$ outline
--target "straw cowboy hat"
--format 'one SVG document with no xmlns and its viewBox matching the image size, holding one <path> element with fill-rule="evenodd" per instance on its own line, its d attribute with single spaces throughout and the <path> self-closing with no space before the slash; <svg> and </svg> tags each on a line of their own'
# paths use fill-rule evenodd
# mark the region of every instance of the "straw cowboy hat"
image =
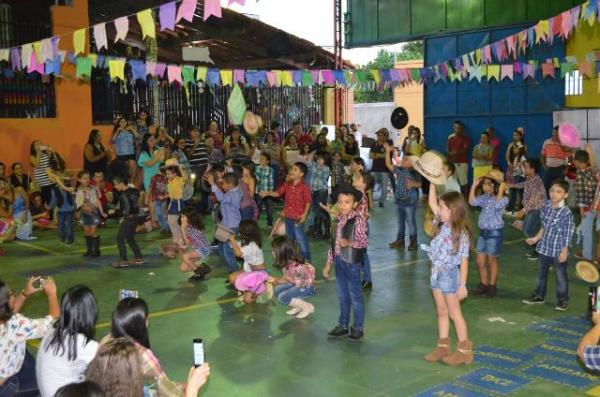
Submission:
<svg viewBox="0 0 600 397">
<path fill-rule="evenodd" d="M 444 170 L 444 159 L 440 153 L 431 150 L 424 153 L 421 157 L 415 156 L 409 156 L 408 158 L 411 162 L 415 170 L 430 182 L 436 185 L 444 185 L 446 182 L 446 176 Z"/>
<path fill-rule="evenodd" d="M 500 184 L 504 183 L 504 177 L 503 173 L 499 170 L 494 169 L 484 176 L 484 178 L 492 179 Z"/>
<path fill-rule="evenodd" d="M 576 126 L 570 123 L 561 123 L 558 128 L 558 134 L 559 140 L 561 144 L 567 147 L 572 149 L 576 149 L 580 148 L 581 144 L 581 139 L 580 134 Z"/>
<path fill-rule="evenodd" d="M 600 277 L 598 270 L 593 264 L 587 261 L 579 261 L 576 265 L 576 273 L 579 278 L 584 281 L 588 283 L 593 284 L 597 282 Z"/>
<path fill-rule="evenodd" d="M 175 158 L 170 158 L 165 161 L 164 165 L 165 169 L 167 167 L 171 167 L 173 166 L 178 167 L 181 165 L 177 162 L 179 161 Z"/>
<path fill-rule="evenodd" d="M 253 135 L 257 133 L 260 127 L 261 121 L 258 116 L 251 112 L 252 111 L 247 111 L 244 116 L 243 125 L 244 129 L 249 135 Z"/>
</svg>

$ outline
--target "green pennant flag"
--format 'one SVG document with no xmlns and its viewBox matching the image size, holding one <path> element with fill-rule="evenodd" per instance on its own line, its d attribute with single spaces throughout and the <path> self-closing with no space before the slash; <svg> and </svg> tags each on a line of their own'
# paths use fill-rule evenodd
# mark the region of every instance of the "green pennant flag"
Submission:
<svg viewBox="0 0 600 397">
<path fill-rule="evenodd" d="M 563 78 L 565 77 L 567 73 L 569 73 L 573 71 L 573 64 L 572 64 L 568 62 L 562 62 L 564 63 L 560 63 L 561 78 Z"/>
<path fill-rule="evenodd" d="M 227 103 L 228 114 L 230 122 L 234 125 L 241 125 L 243 121 L 246 110 L 246 105 L 242 91 L 239 84 L 235 83 L 233 88 L 229 99 Z"/>
<path fill-rule="evenodd" d="M 314 85 L 314 80 L 313 82 L 312 74 L 307 70 L 303 70 L 302 73 L 302 85 L 305 86 L 309 87 L 313 85 Z"/>
<path fill-rule="evenodd" d="M 91 77 L 92 69 L 92 59 L 88 57 L 77 57 L 76 64 L 76 76 L 79 78 L 86 76 Z"/>
<path fill-rule="evenodd" d="M 414 81 L 419 81 L 420 79 L 420 73 L 419 69 L 415 68 L 414 68 L 412 69 L 411 70 L 411 79 Z"/>
<path fill-rule="evenodd" d="M 367 81 L 366 74 L 364 70 L 356 70 L 355 72 L 355 76 L 358 82 L 361 83 L 365 82 Z"/>
<path fill-rule="evenodd" d="M 194 73 L 195 75 L 195 70 L 194 66 L 186 65 L 185 64 L 182 68 L 182 73 L 183 81 L 184 85 L 187 85 L 187 83 L 195 83 Z"/>
</svg>

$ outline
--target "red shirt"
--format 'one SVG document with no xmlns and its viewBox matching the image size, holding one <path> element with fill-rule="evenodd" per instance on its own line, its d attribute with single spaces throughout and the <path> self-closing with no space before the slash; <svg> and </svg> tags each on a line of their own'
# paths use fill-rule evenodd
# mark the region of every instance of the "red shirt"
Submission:
<svg viewBox="0 0 600 397">
<path fill-rule="evenodd" d="M 306 133 L 303 133 L 298 139 L 298 144 L 301 145 L 308 144 L 312 144 L 313 142 L 313 140 L 310 134 Z"/>
<path fill-rule="evenodd" d="M 490 144 L 493 148 L 493 156 L 492 160 L 494 165 L 498 165 L 499 163 L 499 154 L 501 143 L 500 139 L 495 136 L 490 140 Z"/>
<path fill-rule="evenodd" d="M 287 182 L 279 187 L 276 192 L 281 196 L 285 197 L 284 204 L 284 216 L 289 219 L 298 220 L 302 217 L 307 203 L 311 204 L 311 191 L 307 184 L 303 181 L 302 181 L 295 185 L 291 182 Z"/>
<path fill-rule="evenodd" d="M 158 198 L 162 196 L 167 196 L 168 192 L 167 187 L 168 182 L 165 175 L 159 173 L 151 177 L 149 190 L 150 190 L 151 197 L 153 201 L 162 201 L 167 200 Z"/>
<path fill-rule="evenodd" d="M 97 185 L 95 180 L 92 179 L 91 184 L 93 186 L 97 186 L 99 192 L 100 193 L 100 197 L 99 198 L 100 202 L 103 206 L 107 204 L 108 203 L 108 199 L 107 198 L 106 193 L 110 193 L 113 192 L 113 186 L 111 182 L 104 181 L 102 186 L 98 186 Z"/>
<path fill-rule="evenodd" d="M 456 163 L 468 163 L 468 157 L 467 153 L 471 145 L 471 139 L 465 135 L 459 136 L 453 133 L 448 139 L 447 145 L 448 153 L 452 152 L 456 152 L 459 154 L 452 155 L 448 154 L 448 158 L 451 162 Z"/>
</svg>

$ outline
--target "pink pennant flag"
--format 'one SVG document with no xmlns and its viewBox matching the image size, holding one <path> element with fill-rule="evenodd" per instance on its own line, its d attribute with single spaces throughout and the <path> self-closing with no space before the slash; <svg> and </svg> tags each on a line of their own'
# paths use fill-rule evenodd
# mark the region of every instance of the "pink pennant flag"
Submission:
<svg viewBox="0 0 600 397">
<path fill-rule="evenodd" d="M 240 69 L 235 69 L 233 72 L 233 82 L 236 83 L 240 83 L 244 84 L 245 82 L 245 71 Z"/>
<path fill-rule="evenodd" d="M 508 53 L 507 44 L 505 40 L 503 39 L 498 42 L 498 50 L 500 58 L 500 61 L 503 61 L 508 58 Z"/>
<path fill-rule="evenodd" d="M 114 20 L 114 24 L 116 29 L 116 34 L 114 42 L 116 43 L 120 40 L 125 40 L 126 37 L 129 29 L 129 21 L 127 17 L 121 17 Z"/>
<path fill-rule="evenodd" d="M 205 22 L 211 15 L 213 15 L 218 18 L 222 18 L 222 14 L 221 9 L 220 0 L 204 0 L 204 14 L 203 18 Z"/>
<path fill-rule="evenodd" d="M 503 80 L 506 78 L 510 78 L 508 79 L 513 80 L 513 70 L 514 72 L 513 65 L 511 64 L 504 64 L 502 65 L 501 66 L 501 71 L 500 69 L 501 75 L 501 80 Z"/>
<path fill-rule="evenodd" d="M 579 5 L 575 7 L 574 7 L 571 9 L 572 25 L 573 28 L 576 28 L 579 21 L 581 6 Z"/>
<path fill-rule="evenodd" d="M 506 38 L 506 41 L 508 53 L 509 56 L 516 56 L 516 35 L 511 35 Z"/>
<path fill-rule="evenodd" d="M 146 75 L 154 76 L 156 73 L 156 62 L 146 61 Z"/>
<path fill-rule="evenodd" d="M 181 66 L 177 65 L 168 65 L 167 68 L 168 79 L 169 83 L 177 82 L 181 85 L 182 83 Z"/>
<path fill-rule="evenodd" d="M 197 4 L 197 0 L 183 0 L 178 10 L 177 15 L 175 22 L 179 22 L 182 18 L 192 23 Z M 210 0 L 205 0 L 204 12 L 205 14 L 205 20 L 207 19 L 206 15 L 207 11 L 207 7 Z M 219 5 L 219 18 L 220 16 L 220 2 Z"/>
<path fill-rule="evenodd" d="M 159 13 L 160 26 L 161 26 L 160 30 L 163 31 L 167 29 L 173 31 L 175 30 L 176 6 L 176 2 L 170 2 L 172 3 L 167 3 L 160 6 Z"/>
<path fill-rule="evenodd" d="M 491 49 L 490 45 L 487 45 L 483 47 L 482 56 L 483 63 L 485 63 L 487 64 L 491 62 Z"/>
<path fill-rule="evenodd" d="M 554 16 L 553 18 L 553 23 L 551 31 L 552 35 L 556 36 L 560 36 L 561 31 L 562 27 L 562 19 L 563 13 Z"/>
<path fill-rule="evenodd" d="M 561 35 L 563 38 L 567 38 L 570 34 L 571 30 L 573 26 L 572 21 L 572 16 L 571 12 L 568 10 L 560 14 L 562 15 L 561 26 Z"/>
<path fill-rule="evenodd" d="M 236 3 L 243 6 L 245 4 L 245 0 L 229 0 L 228 5 L 229 6 L 230 6 L 235 3 Z"/>
<path fill-rule="evenodd" d="M 542 70 L 542 78 L 544 78 L 548 76 L 552 78 L 556 77 L 555 76 L 555 68 L 553 63 L 543 63 L 541 64 Z"/>
<path fill-rule="evenodd" d="M 310 71 L 312 79 L 314 83 L 315 84 L 321 84 L 322 82 L 321 75 L 319 70 L 312 70 Z"/>
<path fill-rule="evenodd" d="M 513 70 L 515 74 L 522 74 L 523 72 L 523 64 L 519 62 L 517 62 L 513 64 Z"/>
<path fill-rule="evenodd" d="M 31 55 L 29 64 L 27 68 L 27 72 L 30 73 L 37 72 L 41 75 L 44 75 L 44 63 L 42 62 L 38 63 L 36 59 L 35 53 L 32 53 Z"/>
<path fill-rule="evenodd" d="M 277 77 L 274 71 L 266 71 L 266 76 L 270 87 L 276 86 L 277 82 Z"/>
<path fill-rule="evenodd" d="M 551 44 L 553 43 L 554 35 L 553 33 L 554 29 L 554 24 L 555 22 L 554 17 L 552 17 L 547 20 L 548 24 L 548 28 L 547 37 L 548 43 Z"/>
<path fill-rule="evenodd" d="M 166 64 L 164 63 L 157 63 L 155 69 L 156 76 L 161 79 L 164 77 L 165 72 L 166 68 Z"/>
<path fill-rule="evenodd" d="M 594 77 L 592 71 L 592 63 L 586 60 L 579 62 L 578 68 L 581 74 L 591 78 L 592 77 Z"/>
<path fill-rule="evenodd" d="M 332 85 L 335 84 L 335 79 L 331 70 L 322 70 L 321 73 L 323 80 L 324 83 L 328 85 Z"/>
<path fill-rule="evenodd" d="M 98 51 L 99 51 L 103 48 L 108 48 L 107 41 L 107 36 L 106 32 L 105 23 L 100 23 L 93 26 L 93 30 L 94 38 L 97 50 Z"/>
<path fill-rule="evenodd" d="M 531 64 L 524 64 L 523 69 L 523 78 L 524 80 L 528 78 L 535 79 L 535 65 Z"/>
</svg>

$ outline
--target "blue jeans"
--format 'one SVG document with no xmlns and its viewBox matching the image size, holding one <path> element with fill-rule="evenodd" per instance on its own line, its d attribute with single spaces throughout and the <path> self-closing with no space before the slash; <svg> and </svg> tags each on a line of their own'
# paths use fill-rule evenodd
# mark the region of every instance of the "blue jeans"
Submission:
<svg viewBox="0 0 600 397">
<path fill-rule="evenodd" d="M 259 212 L 259 218 L 262 213 L 264 208 L 265 211 L 266 209 L 267 219 L 267 223 L 270 227 L 274 224 L 273 223 L 272 199 L 269 197 L 262 198 L 258 195 L 254 198 L 256 200 Z"/>
<path fill-rule="evenodd" d="M 234 272 L 240 270 L 234 253 L 229 241 L 225 242 L 218 242 L 218 251 L 221 256 L 224 260 L 229 271 L 230 272 Z M 233 228 L 232 230 L 236 235 L 239 228 Z"/>
<path fill-rule="evenodd" d="M 510 188 L 509 193 L 510 193 L 509 204 L 507 209 L 514 211 L 516 211 L 522 208 L 523 189 Z M 516 185 L 516 183 L 520 183 L 525 181 L 525 178 L 522 176 L 515 176 L 513 181 Z"/>
<path fill-rule="evenodd" d="M 308 240 L 304 228 L 304 224 L 299 224 L 294 220 L 285 218 L 285 222 L 286 230 L 286 235 L 288 239 L 292 242 L 298 242 L 300 254 L 306 261 L 310 261 L 311 258 Z"/>
<path fill-rule="evenodd" d="M 546 296 L 548 274 L 550 266 L 554 265 L 556 276 L 556 286 L 557 300 L 567 302 L 569 298 L 568 295 L 568 285 L 567 262 L 559 263 L 557 258 L 550 257 L 540 254 L 539 259 L 537 278 L 537 283 L 535 291 L 536 295 L 542 298 Z"/>
<path fill-rule="evenodd" d="M 67 212 L 58 212 L 58 232 L 61 242 L 71 243 L 75 242 L 74 241 L 73 220 L 74 212 L 72 211 Z"/>
<path fill-rule="evenodd" d="M 365 282 L 370 282 L 372 281 L 371 274 L 370 262 L 368 254 L 368 248 L 365 252 L 364 260 L 362 266 L 362 281 Z M 368 222 L 367 224 L 367 238 L 369 235 L 370 228 Z"/>
<path fill-rule="evenodd" d="M 31 397 L 38 396 L 39 394 L 36 378 L 35 361 L 34 357 L 27 351 L 21 368 L 19 372 L 6 380 L 3 385 L 0 386 L 0 397 Z"/>
<path fill-rule="evenodd" d="M 375 185 L 379 185 L 381 190 L 381 194 L 379 198 L 379 203 L 382 204 L 384 203 L 387 195 L 387 190 L 389 177 L 389 173 L 387 172 L 372 172 L 372 174 L 374 178 Z"/>
<path fill-rule="evenodd" d="M 541 226 L 540 210 L 533 210 L 526 213 L 523 222 L 523 229 L 522 229 L 524 236 L 528 238 L 533 237 L 538 233 Z"/>
<path fill-rule="evenodd" d="M 581 224 L 582 244 L 582 254 L 586 260 L 590 260 L 594 259 L 593 252 L 593 245 L 594 223 L 596 216 L 595 212 L 590 211 L 586 213 L 582 218 Z"/>
<path fill-rule="evenodd" d="M 416 214 L 416 204 L 403 203 L 396 198 L 396 202 L 398 217 L 398 229 L 397 240 L 401 241 L 405 241 L 405 229 L 407 223 L 408 225 L 409 237 L 417 237 Z"/>
<path fill-rule="evenodd" d="M 312 296 L 316 293 L 316 288 L 312 285 L 302 288 L 296 287 L 294 284 L 289 283 L 285 284 L 280 284 L 275 286 L 274 290 L 274 294 L 279 302 L 285 305 L 289 305 L 290 301 L 294 298 L 306 298 Z"/>
<path fill-rule="evenodd" d="M 241 220 L 253 220 L 254 216 L 254 208 L 255 207 L 249 206 L 240 209 Z"/>
<path fill-rule="evenodd" d="M 153 202 L 154 210 L 156 217 L 157 220 L 161 228 L 161 230 L 166 231 L 170 231 L 169 226 L 167 222 L 166 209 L 167 202 L 165 201 L 158 201 L 158 200 Z"/>
<path fill-rule="evenodd" d="M 352 309 L 354 313 L 354 328 L 358 330 L 362 330 L 364 325 L 364 303 L 360 275 L 361 263 L 353 264 L 345 262 L 339 255 L 334 258 L 335 265 L 336 283 L 336 287 L 340 304 L 340 314 L 338 322 L 340 326 L 347 328 L 350 321 L 350 313 Z"/>
<path fill-rule="evenodd" d="M 275 189 L 279 187 L 279 175 L 281 167 L 279 164 L 274 163 L 270 163 L 270 166 L 273 170 L 273 185 Z"/>
</svg>

